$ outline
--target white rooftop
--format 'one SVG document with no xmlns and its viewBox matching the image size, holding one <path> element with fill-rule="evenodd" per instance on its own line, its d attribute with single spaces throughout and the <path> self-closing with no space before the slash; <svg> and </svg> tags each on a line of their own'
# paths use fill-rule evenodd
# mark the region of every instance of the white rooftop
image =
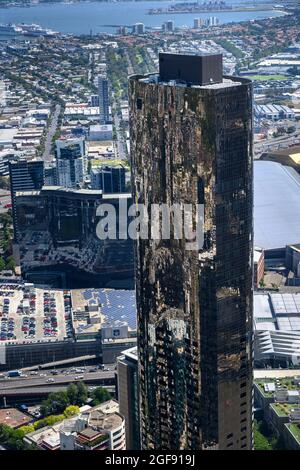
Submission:
<svg viewBox="0 0 300 470">
<path fill-rule="evenodd" d="M 283 331 L 300 332 L 300 294 L 278 293 L 272 294 L 254 294 L 254 313 L 255 331 Z"/>
<path fill-rule="evenodd" d="M 287 245 L 300 243 L 300 175 L 293 169 L 273 162 L 261 161 L 254 161 L 254 245 L 267 250 L 282 248 Z"/>
</svg>

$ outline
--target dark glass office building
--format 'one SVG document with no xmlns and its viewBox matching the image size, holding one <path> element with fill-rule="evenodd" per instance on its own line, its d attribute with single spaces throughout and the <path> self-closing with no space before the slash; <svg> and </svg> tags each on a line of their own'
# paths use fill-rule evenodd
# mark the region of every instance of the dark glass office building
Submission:
<svg viewBox="0 0 300 470">
<path fill-rule="evenodd" d="M 139 373 L 140 387 L 142 447 L 146 449 L 252 449 L 252 85 L 248 79 L 222 76 L 222 57 L 218 55 L 212 57 L 168 55 L 160 54 L 160 67 L 163 73 L 131 77 L 129 89 L 133 196 L 135 203 L 147 204 L 150 223 L 151 219 L 149 205 L 163 203 L 168 205 L 185 203 L 204 205 L 204 242 L 200 249 L 188 250 L 185 239 L 138 240 L 135 247 L 138 324 Z M 165 59 L 169 67 L 162 67 Z"/>
<path fill-rule="evenodd" d="M 19 229 L 18 241 L 22 276 L 29 281 L 36 282 L 44 281 L 59 287 L 112 287 L 133 288 L 133 244 L 130 238 L 120 239 L 117 225 L 116 233 L 117 239 L 99 239 L 97 235 L 97 226 L 100 220 L 97 210 L 101 204 L 110 204 L 115 207 L 117 224 L 120 203 L 122 199 L 126 208 L 131 204 L 131 194 L 111 194 L 104 197 L 100 191 L 45 186 L 41 190 L 16 192 L 16 216 Z"/>
<path fill-rule="evenodd" d="M 12 207 L 14 230 L 14 237 L 16 241 L 18 237 L 18 226 L 16 214 L 16 191 L 36 190 L 41 189 L 44 183 L 44 162 L 41 160 L 35 160 L 29 161 L 25 160 L 21 160 L 16 162 L 10 162 L 9 167 L 10 185 L 12 200 Z"/>
<path fill-rule="evenodd" d="M 92 169 L 90 174 L 91 178 L 91 189 L 100 189 L 104 193 L 120 193 L 125 192 L 126 187 L 125 174 L 125 169 L 122 165 L 116 166 L 112 166 L 104 165 Z"/>
</svg>

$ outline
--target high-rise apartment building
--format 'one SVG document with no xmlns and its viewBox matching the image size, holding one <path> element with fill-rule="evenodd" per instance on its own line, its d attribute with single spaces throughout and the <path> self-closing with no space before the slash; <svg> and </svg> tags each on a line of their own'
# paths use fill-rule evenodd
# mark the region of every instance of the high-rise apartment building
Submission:
<svg viewBox="0 0 300 470">
<path fill-rule="evenodd" d="M 61 139 L 56 141 L 56 158 L 57 180 L 58 185 L 68 188 L 76 187 L 80 183 L 83 181 L 84 171 L 85 142 L 84 138 L 73 138 L 71 139 Z"/>
<path fill-rule="evenodd" d="M 41 160 L 36 160 L 28 161 L 24 159 L 17 162 L 9 162 L 10 190 L 11 188 L 12 206 L 13 219 L 14 231 L 14 237 L 16 241 L 18 237 L 18 226 L 16 214 L 16 191 L 22 191 L 39 190 L 43 186 L 44 182 L 44 162 Z"/>
<path fill-rule="evenodd" d="M 145 27 L 144 23 L 136 23 L 134 26 L 134 33 L 138 35 L 141 34 L 145 34 Z"/>
<path fill-rule="evenodd" d="M 149 220 L 148 226 L 152 224 L 150 205 L 163 203 L 170 207 L 174 204 L 202 205 L 204 214 L 203 232 L 204 242 L 190 250 L 185 238 L 153 239 L 138 239 L 136 243 L 136 276 L 142 445 L 143 449 L 252 449 L 252 86 L 249 80 L 238 77 L 223 76 L 221 55 L 188 56 L 172 54 L 160 54 L 160 69 L 158 74 L 131 76 L 129 89 L 133 196 L 135 204 L 147 204 Z M 195 227 L 199 220 L 196 210 L 192 222 Z"/>
<path fill-rule="evenodd" d="M 166 23 L 166 30 L 169 32 L 173 32 L 175 28 L 175 25 L 173 20 L 168 20 Z"/>
<path fill-rule="evenodd" d="M 104 193 L 120 193 L 125 192 L 126 185 L 125 182 L 125 169 L 122 165 L 114 166 L 102 165 L 91 170 L 91 189 L 100 189 Z"/>
<path fill-rule="evenodd" d="M 118 400 L 120 408 L 120 413 L 125 417 L 126 439 L 126 446 L 127 450 L 140 450 L 140 431 L 139 408 L 139 397 L 138 374 L 138 363 L 137 346 L 123 351 L 122 356 L 118 357 L 117 364 L 117 374 L 118 396 Z"/>
<path fill-rule="evenodd" d="M 207 26 L 212 27 L 218 26 L 220 23 L 220 22 L 219 18 L 213 16 L 208 18 L 207 17 L 206 24 Z"/>
<path fill-rule="evenodd" d="M 198 29 L 204 26 L 204 20 L 201 18 L 195 18 L 194 21 L 194 29 Z"/>
<path fill-rule="evenodd" d="M 106 76 L 107 75 L 99 75 L 98 80 L 99 102 L 99 106 L 100 124 L 107 124 L 109 121 L 109 101 L 108 80 Z"/>
</svg>

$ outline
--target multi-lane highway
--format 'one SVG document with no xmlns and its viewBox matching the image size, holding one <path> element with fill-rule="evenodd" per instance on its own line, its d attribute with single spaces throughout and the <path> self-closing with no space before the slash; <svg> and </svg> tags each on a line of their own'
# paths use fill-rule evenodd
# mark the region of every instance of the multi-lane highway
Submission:
<svg viewBox="0 0 300 470">
<path fill-rule="evenodd" d="M 111 382 L 114 378 L 115 374 L 114 371 L 100 371 L 95 372 L 74 373 L 53 375 L 51 374 L 41 374 L 37 376 L 20 377 L 16 378 L 1 379 L 0 384 L 0 394 L 4 394 L 6 390 L 22 388 L 38 387 L 43 386 L 67 385 L 70 383 L 82 381 L 88 384 L 103 384 Z"/>
<path fill-rule="evenodd" d="M 110 368 L 106 367 L 105 370 L 89 367 L 78 369 L 59 370 L 32 372 L 26 373 L 21 377 L 0 378 L 0 405 L 9 403 L 12 405 L 18 403 L 39 402 L 47 395 L 52 392 L 60 391 L 66 388 L 70 383 L 83 382 L 88 386 L 90 390 L 94 387 L 98 386 L 102 386 L 108 389 L 109 391 L 114 392 L 115 388 L 115 372 L 114 367 L 112 364 Z"/>
</svg>

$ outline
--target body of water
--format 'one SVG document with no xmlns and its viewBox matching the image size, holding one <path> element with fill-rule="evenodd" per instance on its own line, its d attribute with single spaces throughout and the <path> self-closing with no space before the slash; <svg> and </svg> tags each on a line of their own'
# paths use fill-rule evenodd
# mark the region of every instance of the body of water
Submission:
<svg viewBox="0 0 300 470">
<path fill-rule="evenodd" d="M 157 27 L 167 20 L 173 20 L 177 27 L 187 26 L 192 27 L 194 18 L 200 17 L 205 19 L 211 16 L 217 17 L 222 24 L 226 23 L 243 21 L 262 18 L 279 16 L 283 13 L 273 11 L 233 12 L 222 12 L 200 13 L 153 15 L 147 15 L 148 10 L 152 8 L 164 8 L 177 2 L 164 0 L 162 1 L 119 2 L 113 3 L 90 2 L 68 3 L 40 4 L 29 7 L 24 7 L 0 8 L 0 24 L 15 23 L 35 23 L 47 28 L 64 33 L 83 34 L 89 34 L 92 29 L 93 34 L 101 32 L 115 33 L 115 28 L 106 25 L 132 25 L 138 22 L 142 22 L 148 27 Z M 238 0 L 228 1 L 228 4 L 235 4 Z"/>
</svg>

